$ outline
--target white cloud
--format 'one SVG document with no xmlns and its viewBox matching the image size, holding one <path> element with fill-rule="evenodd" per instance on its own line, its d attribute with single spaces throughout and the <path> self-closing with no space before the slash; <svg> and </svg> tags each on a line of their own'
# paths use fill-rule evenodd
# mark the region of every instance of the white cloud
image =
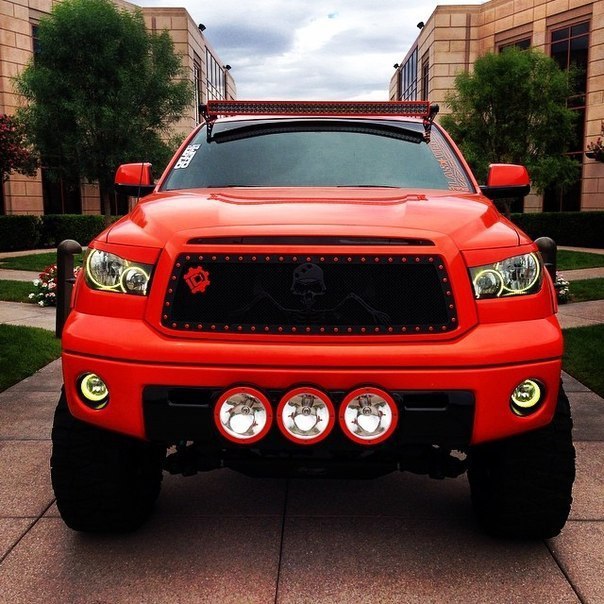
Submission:
<svg viewBox="0 0 604 604">
<path fill-rule="evenodd" d="M 389 80 L 393 72 L 393 64 L 401 61 L 418 34 L 417 23 L 428 19 L 437 4 L 423 0 L 412 3 L 401 0 L 296 0 L 257 0 L 253 2 L 223 0 L 219 3 L 202 3 L 191 0 L 134 0 L 140 6 L 184 6 L 196 22 L 203 22 L 207 28 L 204 33 L 222 60 L 232 66 L 232 74 L 236 81 L 239 98 L 260 99 L 278 99 L 387 100 Z M 457 4 L 451 0 L 444 0 L 438 4 Z M 463 3 L 479 3 L 477 0 Z"/>
</svg>

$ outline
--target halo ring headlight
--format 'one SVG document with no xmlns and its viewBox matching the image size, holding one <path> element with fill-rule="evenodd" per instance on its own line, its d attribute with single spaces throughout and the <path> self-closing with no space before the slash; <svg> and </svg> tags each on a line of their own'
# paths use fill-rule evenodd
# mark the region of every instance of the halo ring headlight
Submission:
<svg viewBox="0 0 604 604">
<path fill-rule="evenodd" d="M 287 392 L 282 398 L 277 409 L 276 420 L 280 430 L 286 438 L 297 444 L 308 445 L 315 444 L 326 438 L 332 430 L 335 424 L 335 408 L 327 395 L 316 388 L 308 387 L 300 387 Z"/>
<path fill-rule="evenodd" d="M 120 287 L 125 293 L 129 293 L 141 295 L 145 295 L 150 277 L 148 273 L 140 266 L 133 265 L 127 268 L 122 272 L 120 280 Z"/>
<path fill-rule="evenodd" d="M 380 389 L 371 387 L 363 387 L 354 390 L 345 397 L 340 407 L 339 414 L 339 423 L 346 436 L 358 444 L 369 446 L 380 443 L 390 437 L 395 430 L 398 422 L 398 410 L 393 398 L 386 392 Z"/>
<path fill-rule="evenodd" d="M 89 287 L 95 290 L 143 296 L 147 295 L 153 265 L 128 260 L 110 252 L 94 248 L 87 251 L 84 267 L 85 280 Z"/>
<path fill-rule="evenodd" d="M 537 253 L 532 252 L 509 257 L 495 263 L 468 268 L 470 275 L 476 299 L 487 299 L 538 293 L 541 288 L 543 279 L 542 260 Z"/>
<path fill-rule="evenodd" d="M 502 276 L 499 272 L 491 268 L 486 268 L 475 275 L 473 279 L 473 283 L 477 298 L 487 295 L 496 297 L 500 296 L 503 289 L 504 288 Z"/>
<path fill-rule="evenodd" d="M 541 267 L 538 257 L 533 253 L 512 257 L 497 263 L 497 269 L 502 275 L 504 289 L 511 293 L 518 294 L 528 292 L 537 282 L 541 275 Z"/>
</svg>

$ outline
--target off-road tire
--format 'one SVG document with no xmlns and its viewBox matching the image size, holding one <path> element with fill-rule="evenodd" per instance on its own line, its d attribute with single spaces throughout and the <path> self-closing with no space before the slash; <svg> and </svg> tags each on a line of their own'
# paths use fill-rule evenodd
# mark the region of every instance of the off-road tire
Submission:
<svg viewBox="0 0 604 604">
<path fill-rule="evenodd" d="M 162 465 L 165 454 L 165 447 L 106 431 L 75 419 L 69 412 L 64 394 L 62 394 L 55 412 L 52 434 L 51 479 L 59 511 L 65 523 L 74 530 L 86 532 L 127 532 L 139 528 L 148 517 L 159 494 L 162 480 Z"/>
<path fill-rule="evenodd" d="M 572 500 L 572 487 L 575 476 L 575 451 L 572 442 L 572 423 L 568 398 L 560 385 L 556 411 L 552 421 L 548 426 L 508 439 L 474 447 L 470 450 L 468 475 L 474 512 L 480 525 L 489 534 L 500 537 L 528 539 L 542 539 L 554 537 L 560 532 L 568 517 Z"/>
</svg>

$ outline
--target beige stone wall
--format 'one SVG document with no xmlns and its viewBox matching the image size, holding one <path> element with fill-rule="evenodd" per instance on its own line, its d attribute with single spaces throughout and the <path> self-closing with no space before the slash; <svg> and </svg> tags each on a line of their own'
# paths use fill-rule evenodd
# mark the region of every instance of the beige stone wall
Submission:
<svg viewBox="0 0 604 604">
<path fill-rule="evenodd" d="M 587 92 L 586 141 L 594 141 L 600 133 L 601 125 L 604 120 L 604 0 L 600 0 L 594 4 L 591 25 L 591 32 Z M 583 185 L 582 208 L 586 210 L 591 209 L 604 209 L 604 164 L 586 158 L 583 167 Z"/>
<path fill-rule="evenodd" d="M 197 53 L 202 59 L 202 67 L 205 59 L 205 49 L 202 56 L 202 45 L 199 39 L 200 33 L 185 9 L 179 8 L 144 8 L 143 12 L 148 29 L 154 32 L 160 32 L 164 30 L 168 30 L 173 40 L 176 52 L 182 57 L 183 63 L 190 80 L 193 80 L 193 51 Z M 195 124 L 195 109 L 191 106 L 174 127 L 175 131 L 185 134 L 191 131 Z"/>
<path fill-rule="evenodd" d="M 53 0 L 16 0 L 12 1 L 0 0 L 0 113 L 13 114 L 19 104 L 19 98 L 14 91 L 13 80 L 22 70 L 32 57 L 33 51 L 31 28 L 40 15 L 50 11 L 53 4 Z M 24 214 L 39 214 L 43 212 L 42 188 L 40 175 L 30 178 L 17 174 L 10 177 L 9 181 L 0 186 L 4 186 L 5 208 L 7 213 Z"/>
<path fill-rule="evenodd" d="M 202 78 L 201 103 L 207 102 L 207 94 L 205 84 L 207 78 L 206 49 L 208 49 L 219 62 L 220 60 L 218 55 L 192 18 L 184 8 L 144 8 L 143 12 L 148 29 L 155 31 L 168 30 L 174 42 L 176 51 L 181 55 L 189 80 L 193 81 L 195 54 L 201 59 Z M 193 104 L 175 127 L 175 131 L 184 135 L 189 133 L 197 124 L 195 119 L 196 111 Z M 225 69 L 227 98 L 236 98 L 235 82 L 230 74 Z"/>
<path fill-rule="evenodd" d="M 12 114 L 20 103 L 19 97 L 14 91 L 12 80 L 26 66 L 33 54 L 32 25 L 51 11 L 53 4 L 59 0 L 0 0 L 0 113 Z M 187 73 L 192 80 L 194 53 L 200 57 L 203 72 L 202 77 L 205 83 L 205 50 L 207 46 L 218 60 L 217 55 L 184 8 L 146 8 L 142 10 L 148 28 L 157 31 L 168 30 L 175 44 L 176 51 L 181 55 Z M 15 173 L 4 185 L 5 210 L 7 214 L 44 214 L 41 175 L 29 178 Z M 91 184 L 81 183 L 82 214 L 98 214 L 100 210 L 98 186 Z M 196 110 L 191 106 L 175 127 L 175 131 L 184 135 L 189 133 L 196 124 Z M 236 87 L 232 74 L 226 73 L 226 89 L 228 98 L 236 98 Z M 116 5 L 127 10 L 137 10 L 136 6 L 123 0 L 114 0 Z"/>
<path fill-rule="evenodd" d="M 399 67 L 391 79 L 389 88 L 391 100 L 397 98 L 397 81 L 401 68 L 417 45 L 419 57 L 428 56 L 430 61 L 429 88 L 428 99 L 440 104 L 440 115 L 446 113 L 448 109 L 444 100 L 448 91 L 453 88 L 455 75 L 461 70 L 471 70 L 474 60 L 484 53 L 496 51 L 500 45 L 511 43 L 527 37 L 531 37 L 531 45 L 549 54 L 549 33 L 551 29 L 588 18 L 591 22 L 587 91 L 586 129 L 584 147 L 599 134 L 604 114 L 604 0 L 492 0 L 479 6 L 467 5 L 437 6 Z M 582 169 L 583 187 L 581 206 L 583 210 L 604 210 L 604 165 L 585 158 Z M 542 211 L 542 198 L 537 195 L 529 195 L 525 202 L 525 212 Z"/>
</svg>

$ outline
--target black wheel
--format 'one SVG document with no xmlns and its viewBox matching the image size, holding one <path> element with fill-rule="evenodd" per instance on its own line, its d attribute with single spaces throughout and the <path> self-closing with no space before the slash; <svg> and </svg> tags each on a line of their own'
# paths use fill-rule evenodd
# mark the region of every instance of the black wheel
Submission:
<svg viewBox="0 0 604 604">
<path fill-rule="evenodd" d="M 69 412 L 64 394 L 62 394 L 55 413 L 52 434 L 51 480 L 60 514 L 67 525 L 74 530 L 88 532 L 126 532 L 138 528 L 148 517 L 159 494 L 162 477 L 162 466 L 165 455 L 164 447 L 106 431 L 75 419 Z"/>
<path fill-rule="evenodd" d="M 556 413 L 552 422 L 546 427 L 504 440 L 474 447 L 470 452 L 468 475 L 474 512 L 479 522 L 486 532 L 494 536 L 530 539 L 550 538 L 560 533 L 568 517 L 572 500 L 572 487 L 575 475 L 575 451 L 572 442 L 572 423 L 568 399 L 560 384 Z"/>
</svg>

